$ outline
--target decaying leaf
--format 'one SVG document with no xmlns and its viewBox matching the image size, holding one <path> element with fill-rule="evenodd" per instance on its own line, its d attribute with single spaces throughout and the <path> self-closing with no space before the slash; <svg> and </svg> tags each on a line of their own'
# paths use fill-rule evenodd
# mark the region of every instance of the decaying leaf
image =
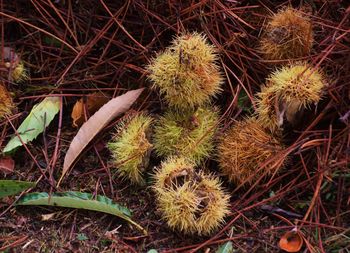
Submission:
<svg viewBox="0 0 350 253">
<path fill-rule="evenodd" d="M 279 242 L 279 247 L 283 250 L 287 252 L 299 252 L 303 245 L 303 239 L 300 233 L 297 229 L 293 229 L 293 230 L 286 232 L 281 238 Z"/>
<path fill-rule="evenodd" d="M 53 213 L 45 214 L 41 215 L 41 220 L 44 221 L 48 221 L 54 218 L 54 216 L 58 213 L 60 212 L 55 212 Z"/>
<path fill-rule="evenodd" d="M 1 158 L 0 159 L 0 171 L 4 173 L 4 174 L 8 174 L 13 172 L 14 170 L 15 163 L 13 159 L 10 157 L 3 157 Z"/>
<path fill-rule="evenodd" d="M 104 196 L 100 195 L 93 196 L 92 194 L 88 193 L 79 192 L 71 191 L 67 191 L 69 192 L 53 193 L 50 195 L 45 192 L 36 192 L 27 194 L 20 198 L 16 205 L 38 205 L 53 206 L 73 208 L 91 210 L 111 214 L 121 218 L 127 221 L 135 226 L 140 230 L 147 235 L 147 231 L 138 224 L 131 219 L 131 213 L 129 209 L 118 204 L 113 202 L 112 200 Z"/>
<path fill-rule="evenodd" d="M 136 100 L 145 88 L 140 88 L 142 89 L 133 90 L 126 93 L 111 100 L 100 108 L 89 120 L 82 125 L 77 134 L 72 141 L 67 152 L 64 160 L 63 171 L 58 183 L 58 186 L 67 172 L 73 165 L 80 154 L 86 147 L 95 136 L 116 117 L 121 114 L 127 111 Z"/>
<path fill-rule="evenodd" d="M 60 101 L 59 97 L 47 97 L 40 103 L 35 105 L 29 114 L 17 130 L 19 137 L 17 135 L 12 137 L 8 144 L 5 147 L 3 151 L 4 153 L 8 153 L 20 146 L 22 146 L 22 142 L 26 144 L 36 138 L 39 134 L 43 132 L 46 127 L 48 126 L 60 109 Z"/>
<path fill-rule="evenodd" d="M 93 93 L 89 95 L 88 95 L 86 99 L 86 108 L 89 114 L 91 115 L 94 113 L 103 105 L 108 101 L 108 98 L 104 96 L 100 93 Z M 76 102 L 73 108 L 71 116 L 73 121 L 73 125 L 74 127 L 78 127 L 82 125 L 85 120 L 84 105 L 84 98 L 82 98 Z"/>
</svg>

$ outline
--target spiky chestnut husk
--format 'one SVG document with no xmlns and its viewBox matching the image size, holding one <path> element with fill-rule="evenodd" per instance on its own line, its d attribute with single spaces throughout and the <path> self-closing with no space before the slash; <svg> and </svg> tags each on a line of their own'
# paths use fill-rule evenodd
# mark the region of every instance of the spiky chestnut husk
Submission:
<svg viewBox="0 0 350 253">
<path fill-rule="evenodd" d="M 300 11 L 289 7 L 280 11 L 272 17 L 265 28 L 265 32 L 261 41 L 261 50 L 267 60 L 280 60 L 291 59 L 306 56 L 309 54 L 313 44 L 313 36 L 312 25 L 309 19 Z"/>
<path fill-rule="evenodd" d="M 225 215 L 229 212 L 229 196 L 225 194 L 218 179 L 211 175 L 207 175 L 202 172 L 195 172 L 194 168 L 192 163 L 183 158 L 170 158 L 161 164 L 161 168 L 155 173 L 155 184 L 154 189 L 157 194 L 157 200 L 159 209 L 163 215 L 162 217 L 167 223 L 170 228 L 182 231 L 187 234 L 192 234 L 207 235 L 218 228 L 223 223 Z"/>
<path fill-rule="evenodd" d="M 170 157 L 161 163 L 160 169 L 158 169 L 154 176 L 155 182 L 155 188 L 162 189 L 175 188 L 183 184 L 187 181 L 192 181 L 195 174 L 194 166 L 196 165 L 191 161 L 183 157 Z"/>
<path fill-rule="evenodd" d="M 24 81 L 28 79 L 28 73 L 24 66 L 24 63 L 16 53 L 13 48 L 7 47 L 2 47 L 3 50 L 0 54 L 4 61 L 4 66 L 9 72 L 11 76 L 11 81 L 17 82 L 18 83 Z"/>
<path fill-rule="evenodd" d="M 195 215 L 198 211 L 199 201 L 194 187 L 193 187 L 191 182 L 185 182 L 182 186 L 177 188 L 168 190 L 160 189 L 155 189 L 157 194 L 157 205 L 163 219 L 172 230 L 177 230 L 182 232 L 186 234 L 190 234 L 195 233 L 196 229 L 195 219 Z"/>
<path fill-rule="evenodd" d="M 283 150 L 283 146 L 279 140 L 271 134 L 266 131 L 255 118 L 250 118 L 237 122 L 228 132 L 224 134 L 220 141 L 218 148 L 218 160 L 223 174 L 227 175 L 228 180 L 237 184 L 252 183 L 262 175 L 272 175 L 277 169 L 283 165 L 283 161 L 271 161 L 279 152 Z M 268 161 L 271 160 L 262 169 L 261 165 Z"/>
<path fill-rule="evenodd" d="M 326 80 L 320 70 L 313 67 L 306 63 L 298 63 L 287 66 L 285 66 L 271 74 L 267 79 L 266 86 L 262 87 L 261 91 L 258 95 L 258 103 L 257 112 L 258 118 L 262 125 L 274 132 L 277 129 L 283 124 L 283 116 L 285 115 L 288 122 L 293 123 L 298 111 L 302 110 L 313 104 L 317 104 L 321 98 L 323 89 L 326 85 Z"/>
<path fill-rule="evenodd" d="M 218 56 L 214 47 L 208 44 L 206 37 L 204 35 L 195 33 L 189 33 L 178 37 L 174 40 L 171 46 L 154 58 L 148 67 L 150 73 L 149 78 L 153 83 L 153 87 L 158 89 L 170 106 L 181 109 L 193 108 L 204 104 L 213 96 L 217 94 L 221 89 L 220 87 L 223 81 L 217 62 Z"/>
<path fill-rule="evenodd" d="M 224 218 L 229 212 L 229 195 L 225 193 L 221 186 L 220 180 L 212 175 L 206 175 L 200 172 L 196 178 L 200 178 L 196 184 L 196 191 L 197 195 L 201 198 L 199 207 L 200 211 L 197 215 L 196 222 L 197 234 L 209 235 L 224 223 Z"/>
<path fill-rule="evenodd" d="M 185 111 L 169 110 L 159 119 L 155 126 L 153 138 L 154 147 L 157 155 L 166 157 L 171 155 L 184 156 L 192 160 L 197 164 L 210 155 L 213 149 L 213 141 L 218 123 L 218 113 L 216 107 L 202 107 Z"/>
<path fill-rule="evenodd" d="M 28 77 L 28 72 L 23 63 L 24 62 L 19 62 L 19 63 L 13 70 L 12 68 L 11 76 L 14 82 L 19 83 L 28 80 L 29 76 Z"/>
<path fill-rule="evenodd" d="M 4 85 L 0 83 L 0 119 L 2 119 L 6 116 L 4 115 L 10 115 L 15 107 L 12 98 L 10 94 L 7 90 Z"/>
<path fill-rule="evenodd" d="M 115 165 L 118 169 L 119 174 L 136 184 L 144 184 L 143 174 L 142 174 L 149 164 L 149 158 L 152 147 L 151 143 L 149 142 L 151 131 L 152 118 L 142 113 L 141 113 L 129 118 L 128 118 L 119 124 L 116 134 L 112 141 L 108 143 L 108 147 L 112 153 L 114 166 Z"/>
</svg>

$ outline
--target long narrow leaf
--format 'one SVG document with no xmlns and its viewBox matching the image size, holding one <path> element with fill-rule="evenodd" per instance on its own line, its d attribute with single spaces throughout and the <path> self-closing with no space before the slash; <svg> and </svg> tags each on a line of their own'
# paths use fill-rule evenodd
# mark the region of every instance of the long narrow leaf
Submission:
<svg viewBox="0 0 350 253">
<path fill-rule="evenodd" d="M 27 189 L 35 186 L 35 183 L 31 182 L 24 181 L 10 180 L 0 180 L 0 198 L 7 196 L 9 196 L 14 195 L 23 191 Z"/>
<path fill-rule="evenodd" d="M 86 193 L 70 191 L 68 192 L 54 193 L 49 196 L 49 194 L 45 192 L 30 193 L 22 197 L 17 203 L 17 205 L 40 205 L 55 206 L 73 208 L 90 210 L 102 212 L 114 215 L 119 217 L 127 221 L 135 226 L 139 229 L 144 233 L 147 234 L 146 230 L 139 225 L 135 222 L 131 220 L 131 213 L 129 209 L 113 202 L 112 200 L 104 196 L 98 195 L 94 198 L 91 193 Z"/>
<path fill-rule="evenodd" d="M 57 186 L 58 188 L 63 178 L 68 171 L 73 165 L 81 153 L 95 136 L 108 124 L 116 117 L 122 113 L 126 112 L 136 100 L 145 88 L 134 90 L 129 91 L 126 93 L 111 100 L 107 103 L 102 106 L 96 113 L 85 122 L 79 130 L 77 134 L 72 141 L 66 154 L 64 161 L 62 174 L 58 182 Z"/>
<path fill-rule="evenodd" d="M 39 134 L 43 132 L 44 130 L 50 123 L 58 112 L 60 108 L 60 101 L 59 97 L 47 97 L 40 103 L 35 105 L 29 114 L 17 130 L 20 137 L 14 136 L 8 143 L 5 147 L 3 151 L 4 153 L 8 153 L 22 145 L 21 139 L 25 144 L 36 138 Z"/>
</svg>

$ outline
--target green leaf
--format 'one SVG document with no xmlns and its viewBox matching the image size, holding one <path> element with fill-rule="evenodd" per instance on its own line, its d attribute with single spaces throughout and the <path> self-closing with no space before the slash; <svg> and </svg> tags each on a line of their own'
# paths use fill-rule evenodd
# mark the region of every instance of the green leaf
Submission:
<svg viewBox="0 0 350 253">
<path fill-rule="evenodd" d="M 253 109 L 251 104 L 249 98 L 244 89 L 243 88 L 240 92 L 238 96 L 237 106 L 242 109 L 242 111 L 250 113 L 252 112 L 252 108 Z"/>
<path fill-rule="evenodd" d="M 44 130 L 50 123 L 58 112 L 60 108 L 60 101 L 59 97 L 47 97 L 40 103 L 35 105 L 29 114 L 17 130 L 18 133 L 21 139 L 25 144 L 31 141 L 36 138 L 39 134 L 43 132 Z M 21 142 L 17 135 L 13 137 L 5 147 L 3 151 L 4 153 L 8 153 L 20 146 L 22 146 Z"/>
<path fill-rule="evenodd" d="M 43 39 L 43 43 L 46 45 L 48 45 L 59 48 L 62 48 L 62 44 L 63 46 L 64 51 L 65 50 L 70 49 L 65 45 L 63 45 L 59 40 L 53 37 L 48 36 L 44 36 Z"/>
<path fill-rule="evenodd" d="M 227 242 L 223 244 L 217 249 L 216 253 L 233 253 L 234 251 L 233 247 L 233 243 L 230 241 Z"/>
<path fill-rule="evenodd" d="M 77 235 L 77 239 L 80 241 L 84 241 L 89 239 L 84 233 L 80 233 L 78 234 Z"/>
<path fill-rule="evenodd" d="M 94 197 L 92 194 L 72 191 L 67 191 L 69 192 L 54 193 L 49 196 L 49 194 L 45 192 L 32 193 L 25 195 L 18 201 L 16 205 L 43 205 L 64 207 L 82 209 L 97 211 L 106 213 L 114 215 L 123 219 L 127 221 L 135 226 L 147 235 L 147 231 L 135 222 L 131 220 L 131 213 L 129 209 L 113 202 L 112 200 L 102 195 L 98 195 Z"/>
<path fill-rule="evenodd" d="M 158 251 L 154 249 L 151 249 L 146 252 L 148 253 L 158 253 Z"/>
<path fill-rule="evenodd" d="M 35 186 L 35 183 L 31 182 L 24 181 L 10 180 L 0 180 L 0 198 L 7 196 L 9 196 L 14 195 L 27 189 Z"/>
</svg>

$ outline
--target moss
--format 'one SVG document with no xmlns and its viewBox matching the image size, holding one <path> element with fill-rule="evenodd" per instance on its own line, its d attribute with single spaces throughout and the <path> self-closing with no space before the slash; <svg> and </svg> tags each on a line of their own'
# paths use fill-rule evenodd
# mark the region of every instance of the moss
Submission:
<svg viewBox="0 0 350 253">
<path fill-rule="evenodd" d="M 125 120 L 118 127 L 117 132 L 112 141 L 107 144 L 112 154 L 114 166 L 118 168 L 119 174 L 136 184 L 144 184 L 143 173 L 148 166 L 150 153 L 152 148 L 150 141 L 149 143 L 151 128 L 152 118 L 142 113 Z"/>
</svg>

